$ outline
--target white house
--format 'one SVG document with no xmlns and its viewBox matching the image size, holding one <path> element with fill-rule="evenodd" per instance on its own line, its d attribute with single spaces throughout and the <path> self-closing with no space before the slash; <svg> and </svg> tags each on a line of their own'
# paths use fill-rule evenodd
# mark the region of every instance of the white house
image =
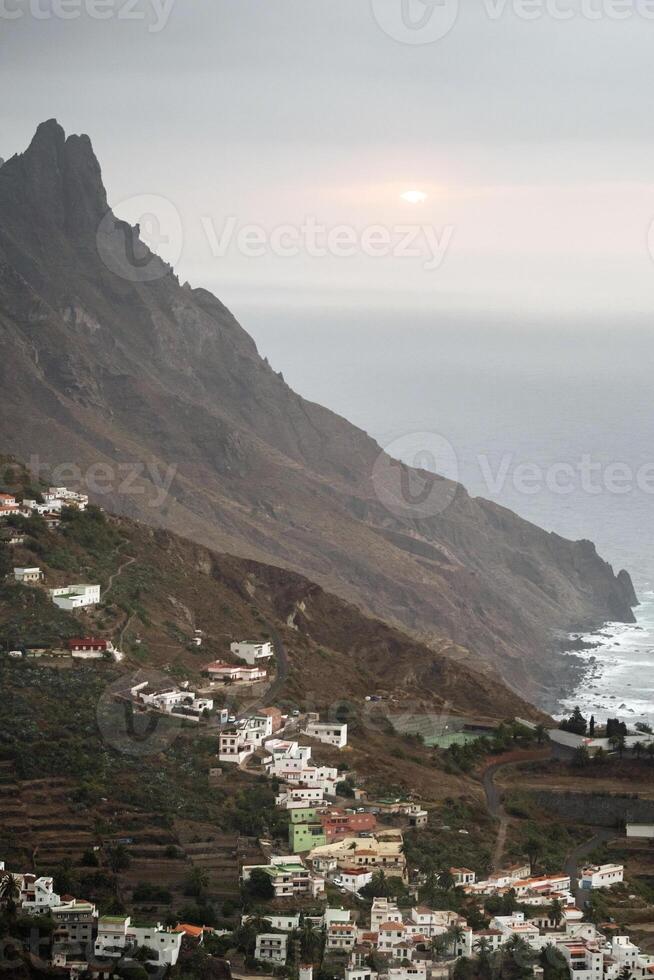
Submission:
<svg viewBox="0 0 654 980">
<path fill-rule="evenodd" d="M 138 684 L 130 689 L 130 693 L 144 705 L 169 714 L 177 714 L 188 717 L 192 720 L 198 720 L 204 711 L 211 711 L 213 707 L 213 699 L 198 697 L 194 692 L 187 690 L 181 690 L 173 684 L 156 687 L 146 681 Z"/>
<path fill-rule="evenodd" d="M 344 980 L 378 980 L 378 974 L 367 967 L 347 967 L 345 970 Z"/>
<path fill-rule="evenodd" d="M 267 641 L 241 641 L 231 643 L 230 647 L 231 653 L 244 661 L 251 666 L 255 666 L 260 663 L 271 659 L 274 655 L 274 651 L 271 643 Z"/>
<path fill-rule="evenodd" d="M 41 569 L 37 567 L 25 568 L 27 567 L 14 567 L 14 577 L 15 581 L 25 585 L 36 584 L 42 581 L 43 577 L 43 573 Z"/>
<path fill-rule="evenodd" d="M 344 868 L 340 870 L 337 880 L 336 878 L 334 882 L 351 893 L 356 894 L 364 887 L 372 881 L 373 873 L 371 871 L 360 868 Z"/>
<path fill-rule="evenodd" d="M 324 788 L 320 786 L 311 787 L 300 786 L 296 787 L 288 787 L 277 796 L 275 801 L 277 806 L 287 809 L 293 809 L 306 807 L 308 805 L 326 805 L 324 798 Z"/>
<path fill-rule="evenodd" d="M 288 935 L 276 933 L 261 933 L 257 935 L 255 949 L 255 959 L 262 961 L 283 964 L 286 962 L 287 956 Z"/>
<path fill-rule="evenodd" d="M 94 946 L 94 955 L 99 958 L 113 958 L 130 957 L 140 946 L 145 946 L 157 953 L 146 963 L 157 966 L 174 966 L 178 958 L 182 940 L 182 934 L 166 930 L 159 924 L 153 927 L 134 927 L 129 916 L 102 916 L 98 922 L 98 930 Z"/>
<path fill-rule="evenodd" d="M 562 953 L 566 960 L 571 974 L 576 980 L 597 980 L 603 976 L 604 954 L 602 945 L 598 941 L 573 940 L 557 943 L 557 949 Z"/>
<path fill-rule="evenodd" d="M 38 914 L 60 904 L 60 896 L 54 892 L 52 877 L 36 877 L 28 873 L 23 878 L 19 901 L 22 909 L 27 913 Z"/>
<path fill-rule="evenodd" d="M 654 824 L 646 824 L 626 823 L 626 835 L 628 838 L 647 839 L 654 839 Z"/>
<path fill-rule="evenodd" d="M 47 590 L 53 602 L 57 607 L 67 611 L 71 611 L 91 606 L 97 604 L 100 600 L 100 584 L 76 584 Z"/>
<path fill-rule="evenodd" d="M 267 676 L 267 671 L 257 666 L 230 665 L 220 661 L 216 661 L 205 666 L 204 671 L 209 674 L 210 680 L 225 683 L 252 683 L 264 680 Z"/>
<path fill-rule="evenodd" d="M 269 865 L 243 866 L 241 873 L 243 883 L 248 881 L 253 870 L 262 870 L 269 876 L 274 890 L 275 898 L 292 898 L 300 896 L 315 898 L 324 894 L 325 881 L 323 877 L 312 872 L 295 856 L 277 856 L 271 858 Z"/>
<path fill-rule="evenodd" d="M 585 889 L 595 889 L 608 887 L 622 882 L 624 877 L 624 867 L 620 865 L 610 864 L 598 866 L 588 866 L 582 869 L 582 874 L 579 880 L 579 887 Z"/>
<path fill-rule="evenodd" d="M 78 943 L 85 946 L 93 940 L 98 912 L 96 906 L 91 902 L 75 899 L 64 901 L 50 908 L 50 913 L 56 924 L 53 939 L 53 943 Z"/>
<path fill-rule="evenodd" d="M 356 944 L 358 935 L 357 928 L 353 923 L 334 922 L 327 927 L 326 934 L 326 949 L 328 952 L 339 951 L 351 951 Z"/>
<path fill-rule="evenodd" d="M 475 883 L 476 877 L 475 872 L 467 868 L 451 867 L 449 870 L 453 877 L 457 885 L 465 886 L 466 885 L 471 885 Z"/>
<path fill-rule="evenodd" d="M 408 964 L 404 964 L 400 966 L 396 966 L 388 968 L 388 980 L 426 980 L 427 974 L 427 966 L 425 961 L 418 961 Z"/>
<path fill-rule="evenodd" d="M 264 917 L 270 924 L 272 931 L 291 932 L 299 928 L 300 924 L 300 918 L 299 913 L 275 914 L 266 914 Z M 249 915 L 243 914 L 241 920 L 243 926 L 253 917 Z"/>
<path fill-rule="evenodd" d="M 343 749 L 347 744 L 347 724 L 321 722 L 315 718 L 310 718 L 305 729 L 305 734 L 309 737 L 333 746 L 339 749 Z"/>
<path fill-rule="evenodd" d="M 257 749 L 262 746 L 265 740 L 272 734 L 273 724 L 272 715 L 262 714 L 239 720 L 236 724 L 225 729 L 219 734 L 219 757 L 220 761 L 240 763 Z"/>
</svg>

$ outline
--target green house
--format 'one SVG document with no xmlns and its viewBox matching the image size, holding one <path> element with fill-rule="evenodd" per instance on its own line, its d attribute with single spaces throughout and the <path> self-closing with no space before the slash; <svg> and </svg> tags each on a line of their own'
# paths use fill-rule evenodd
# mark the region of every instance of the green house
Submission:
<svg viewBox="0 0 654 980">
<path fill-rule="evenodd" d="M 315 847 L 327 844 L 327 838 L 324 830 L 320 822 L 317 821 L 313 823 L 295 823 L 291 822 L 289 826 L 289 845 L 292 853 L 300 853 L 311 850 Z"/>
</svg>

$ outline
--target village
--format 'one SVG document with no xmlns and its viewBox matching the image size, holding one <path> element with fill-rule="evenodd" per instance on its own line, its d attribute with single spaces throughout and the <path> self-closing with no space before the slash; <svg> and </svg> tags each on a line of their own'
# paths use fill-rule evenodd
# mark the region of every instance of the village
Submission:
<svg viewBox="0 0 654 980">
<path fill-rule="evenodd" d="M 231 775 L 270 787 L 285 833 L 257 837 L 249 851 L 261 858 L 238 857 L 240 903 L 220 925 L 180 920 L 172 913 L 149 921 L 55 889 L 56 876 L 22 868 L 0 867 L 0 907 L 6 922 L 33 920 L 35 929 L 46 929 L 38 954 L 48 968 L 70 978 L 121 975 L 136 965 L 152 973 L 175 968 L 186 950 L 202 947 L 238 979 L 269 972 L 301 980 L 389 980 L 459 980 L 502 973 L 502 964 L 516 962 L 529 976 L 583 980 L 643 980 L 654 975 L 654 961 L 610 921 L 597 921 L 590 915 L 593 894 L 625 886 L 625 867 L 619 863 L 581 863 L 576 869 L 544 874 L 531 860 L 489 868 L 452 866 L 428 873 L 408 863 L 407 837 L 433 827 L 433 809 L 416 793 L 401 797 L 370 792 L 365 767 L 355 772 L 349 762 L 350 733 L 347 721 L 337 713 L 285 705 L 274 694 L 283 653 L 272 638 L 234 639 L 212 644 L 196 624 L 185 642 L 202 661 L 184 677 L 141 668 L 127 671 L 120 636 L 91 628 L 93 611 L 107 595 L 99 583 L 52 583 L 39 566 L 14 566 L 10 577 L 16 587 L 39 591 L 56 609 L 75 617 L 80 633 L 57 644 L 18 643 L 5 651 L 10 663 L 49 667 L 112 664 L 124 672 L 112 689 L 112 698 L 138 715 L 171 718 L 213 740 L 209 786 L 228 785 Z M 1 495 L 0 534 L 8 549 L 21 547 L 25 533 L 11 519 L 37 516 L 56 531 L 69 507 L 83 514 L 89 503 L 84 495 L 53 486 L 41 494 L 42 501 Z M 573 754 L 622 749 L 607 738 L 597 746 L 586 732 L 553 728 L 547 733 L 554 746 Z M 480 736 L 474 725 L 468 731 L 449 729 L 441 738 L 455 749 Z M 539 727 L 523 719 L 514 719 L 517 728 L 533 735 Z M 648 836 L 647 826 L 627 826 L 627 837 Z M 640 733 L 627 740 L 650 744 L 651 733 Z M 364 701 L 377 704 L 383 696 L 370 693 Z M 202 657 L 208 645 L 215 659 Z M 437 889 L 439 902 L 428 900 Z"/>
</svg>

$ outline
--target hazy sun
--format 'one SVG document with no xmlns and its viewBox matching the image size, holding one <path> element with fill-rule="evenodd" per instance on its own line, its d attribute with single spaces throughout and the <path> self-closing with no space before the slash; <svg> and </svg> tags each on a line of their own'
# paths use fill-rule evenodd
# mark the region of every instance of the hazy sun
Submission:
<svg viewBox="0 0 654 980">
<path fill-rule="evenodd" d="M 413 205 L 421 203 L 425 201 L 427 197 L 427 194 L 418 190 L 409 190 L 400 195 L 403 200 Z"/>
</svg>

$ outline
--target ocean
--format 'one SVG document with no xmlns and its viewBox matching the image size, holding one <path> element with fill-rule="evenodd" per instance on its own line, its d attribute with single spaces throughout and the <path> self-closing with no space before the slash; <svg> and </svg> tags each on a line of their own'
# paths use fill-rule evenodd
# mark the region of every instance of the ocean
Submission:
<svg viewBox="0 0 654 980">
<path fill-rule="evenodd" d="M 235 311 L 276 370 L 300 393 L 344 415 L 399 457 L 461 480 L 471 494 L 495 500 L 536 523 L 565 537 L 593 539 L 601 555 L 617 569 L 630 571 L 640 600 L 636 627 L 610 623 L 586 640 L 598 646 L 579 655 L 589 663 L 589 677 L 563 705 L 580 707 L 599 721 L 613 715 L 654 723 L 654 403 L 651 378 L 654 361 L 654 332 L 644 318 L 557 321 L 515 320 L 493 316 L 408 314 L 397 311 L 265 311 L 256 308 Z"/>
</svg>

